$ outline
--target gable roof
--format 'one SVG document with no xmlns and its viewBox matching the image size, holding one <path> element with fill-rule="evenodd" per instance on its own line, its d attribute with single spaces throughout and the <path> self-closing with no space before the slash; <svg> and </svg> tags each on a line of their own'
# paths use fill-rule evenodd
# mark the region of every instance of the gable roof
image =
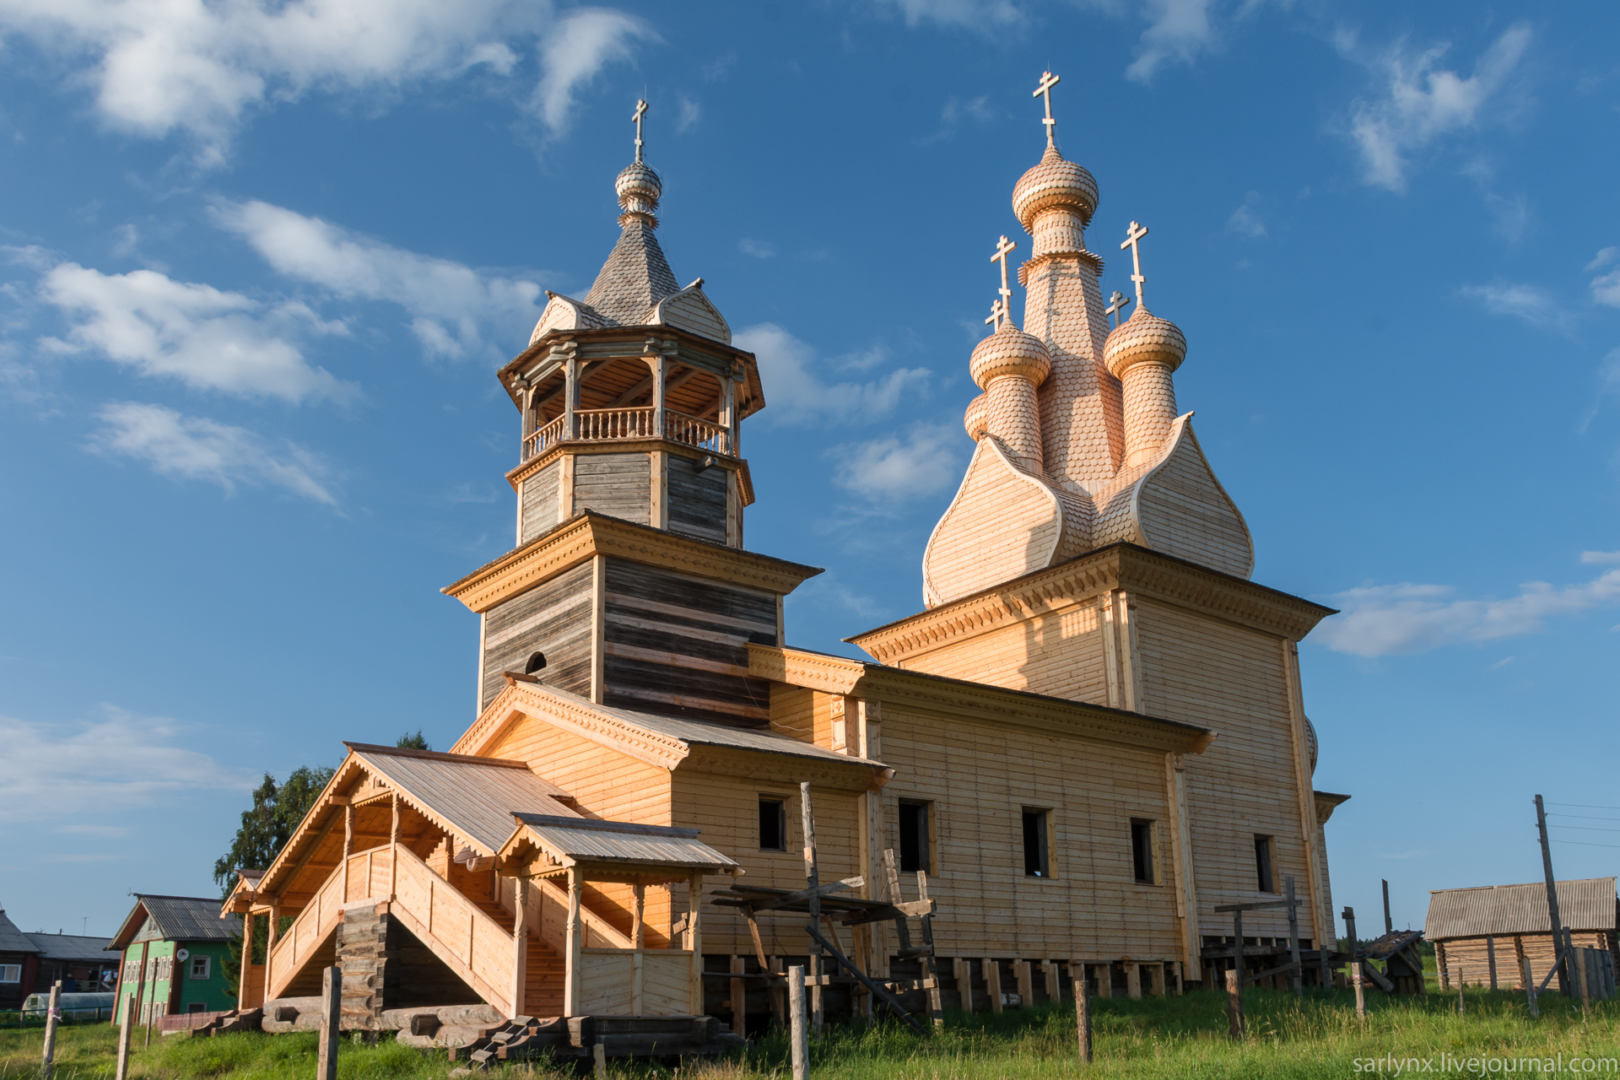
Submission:
<svg viewBox="0 0 1620 1080">
<path fill-rule="evenodd" d="M 563 790 L 531 771 L 523 762 L 364 744 L 346 744 L 361 762 L 419 808 L 493 855 L 514 831 L 513 814 L 523 812 L 567 818 L 580 815 L 562 800 L 569 798 Z"/>
<path fill-rule="evenodd" d="M 1430 941 L 1496 935 L 1550 933 L 1551 924 L 1544 883 L 1534 883 L 1441 890 L 1432 890 L 1425 926 L 1425 935 Z M 1620 920 L 1620 903 L 1616 891 L 1616 877 L 1556 881 L 1560 920 L 1564 928 L 1577 931 L 1615 931 Z"/>
<path fill-rule="evenodd" d="M 87 961 L 99 964 L 107 961 L 106 953 L 107 938 L 102 936 L 73 935 L 62 933 L 27 933 L 27 937 L 37 946 L 42 959 L 64 961 Z"/>
<path fill-rule="evenodd" d="M 34 953 L 39 951 L 35 943 L 14 924 L 6 915 L 3 909 L 0 909 L 0 953 Z"/>
<path fill-rule="evenodd" d="M 700 870 L 733 871 L 741 869 L 735 860 L 697 839 L 699 833 L 696 829 L 527 814 L 513 816 L 521 827 L 508 844 L 533 843 L 560 866 L 604 863 L 671 870 Z"/>
<path fill-rule="evenodd" d="M 656 239 L 655 225 L 636 216 L 627 216 L 619 237 L 583 302 L 602 316 L 620 325 L 637 325 L 651 306 L 681 290 Z"/>
<path fill-rule="evenodd" d="M 235 915 L 221 916 L 219 898 L 182 897 L 153 894 L 136 894 L 136 903 L 106 949 L 121 949 L 127 946 L 150 917 L 162 939 L 172 941 L 225 941 L 240 936 L 242 929 L 241 918 Z"/>
</svg>

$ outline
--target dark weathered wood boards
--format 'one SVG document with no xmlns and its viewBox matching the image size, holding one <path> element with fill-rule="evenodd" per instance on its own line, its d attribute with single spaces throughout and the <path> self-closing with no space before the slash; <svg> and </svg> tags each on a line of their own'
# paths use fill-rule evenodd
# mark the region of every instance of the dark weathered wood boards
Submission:
<svg viewBox="0 0 1620 1080">
<path fill-rule="evenodd" d="M 522 671 L 532 652 L 543 652 L 547 663 L 541 674 L 545 684 L 588 697 L 592 670 L 591 641 L 592 617 L 592 566 L 586 562 L 495 606 L 485 614 L 480 707 L 487 705 L 505 686 L 503 671 Z"/>
<path fill-rule="evenodd" d="M 729 473 L 726 469 L 704 465 L 703 460 L 672 453 L 666 456 L 668 494 L 668 528 L 672 532 L 721 543 L 726 541 L 728 486 Z"/>
</svg>

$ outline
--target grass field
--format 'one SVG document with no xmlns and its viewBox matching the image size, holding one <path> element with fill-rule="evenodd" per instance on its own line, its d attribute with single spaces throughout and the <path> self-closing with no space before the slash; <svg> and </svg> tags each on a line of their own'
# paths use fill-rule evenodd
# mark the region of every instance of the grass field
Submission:
<svg viewBox="0 0 1620 1080">
<path fill-rule="evenodd" d="M 1405 1061 L 1400 1073 L 1424 1071 L 1451 1076 L 1496 1076 L 1528 1071 L 1560 1056 L 1571 1075 L 1620 1076 L 1620 1002 L 1594 1006 L 1588 1014 L 1552 994 L 1542 998 L 1543 1017 L 1529 1020 L 1522 995 L 1469 991 L 1466 1016 L 1457 1015 L 1455 995 L 1431 994 L 1421 999 L 1370 998 L 1367 1029 L 1357 1025 L 1349 992 L 1314 992 L 1302 1004 L 1285 992 L 1254 990 L 1244 995 L 1250 1023 L 1248 1041 L 1236 1045 L 1227 1037 L 1224 995 L 1206 992 L 1174 998 L 1094 1001 L 1096 1059 L 1089 1076 L 1149 1080 L 1190 1077 L 1241 1080 L 1398 1075 L 1391 1058 Z M 925 1041 L 894 1027 L 835 1029 L 812 1047 L 812 1075 L 841 1080 L 923 1080 L 1075 1077 L 1078 1073 L 1073 1009 L 1048 1007 L 990 1015 L 952 1016 L 944 1033 Z M 137 1078 L 225 1078 L 243 1080 L 314 1076 L 315 1036 L 298 1034 L 277 1036 L 237 1035 L 209 1039 L 165 1038 L 133 1055 L 131 1074 Z M 776 1035 L 756 1042 L 744 1057 L 675 1065 L 615 1065 L 609 1072 L 623 1078 L 690 1077 L 700 1080 L 742 1080 L 787 1076 L 787 1040 Z M 346 1080 L 445 1077 L 450 1067 L 442 1054 L 429 1055 L 388 1042 L 375 1046 L 343 1043 L 339 1075 Z M 63 1028 L 58 1044 L 56 1078 L 67 1080 L 111 1077 L 117 1033 L 108 1025 Z M 40 1031 L 0 1032 L 0 1080 L 20 1080 L 38 1075 Z M 537 1065 L 512 1067 L 509 1073 L 540 1076 L 573 1075 L 565 1069 Z M 1494 1058 L 1469 1069 L 1466 1058 Z M 1367 1063 L 1384 1058 L 1382 1069 Z"/>
</svg>

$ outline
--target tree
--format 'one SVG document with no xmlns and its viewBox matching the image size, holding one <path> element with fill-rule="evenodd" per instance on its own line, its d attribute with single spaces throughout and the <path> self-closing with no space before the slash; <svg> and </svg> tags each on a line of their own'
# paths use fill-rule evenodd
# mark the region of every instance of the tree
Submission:
<svg viewBox="0 0 1620 1080">
<path fill-rule="evenodd" d="M 272 775 L 266 773 L 261 784 L 253 791 L 251 807 L 241 814 L 241 825 L 228 851 L 215 862 L 214 877 L 224 896 L 236 885 L 238 869 L 266 869 L 290 838 L 333 774 L 332 768 L 303 766 L 295 770 L 279 786 Z"/>
<path fill-rule="evenodd" d="M 420 750 L 427 751 L 432 749 L 420 728 L 413 733 L 407 733 L 400 735 L 395 744 L 397 748 Z"/>
</svg>

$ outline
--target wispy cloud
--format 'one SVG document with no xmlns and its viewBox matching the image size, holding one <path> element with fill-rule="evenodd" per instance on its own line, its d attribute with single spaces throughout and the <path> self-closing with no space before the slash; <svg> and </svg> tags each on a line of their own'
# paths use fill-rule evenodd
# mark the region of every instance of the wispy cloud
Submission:
<svg viewBox="0 0 1620 1080">
<path fill-rule="evenodd" d="M 150 269 L 111 275 L 70 262 L 57 265 L 42 278 L 41 295 L 59 309 L 70 324 L 65 338 L 46 338 L 45 347 L 61 352 L 94 352 L 146 376 L 176 379 L 191 387 L 247 397 L 264 396 L 291 402 L 349 396 L 354 388 L 305 360 L 298 340 L 303 335 L 343 332 L 342 326 L 321 321 L 305 306 L 294 304 L 266 305 L 240 293 L 219 290 L 209 285 L 178 281 Z"/>
<path fill-rule="evenodd" d="M 734 335 L 735 346 L 756 354 L 764 384 L 772 388 L 771 405 L 763 415 L 781 425 L 808 424 L 833 416 L 850 423 L 884 417 L 893 411 L 905 395 L 919 393 L 930 385 L 932 376 L 926 368 L 898 368 L 872 380 L 827 382 L 818 374 L 825 368 L 812 347 L 776 324 L 766 323 L 745 327 Z"/>
<path fill-rule="evenodd" d="M 1496 282 L 1488 284 L 1466 285 L 1459 289 L 1459 295 L 1478 303 L 1491 313 L 1516 318 L 1533 326 L 1553 330 L 1566 335 L 1574 332 L 1574 315 L 1547 290 L 1538 286 L 1522 283 Z"/>
<path fill-rule="evenodd" d="M 1233 210 L 1227 221 L 1227 231 L 1253 239 L 1267 236 L 1267 225 L 1260 211 L 1261 198 L 1257 191 L 1249 191 L 1242 203 Z"/>
<path fill-rule="evenodd" d="M 412 332 L 428 355 L 455 359 L 505 357 L 509 350 L 492 343 L 486 335 L 499 334 L 505 341 L 525 334 L 539 316 L 540 286 L 531 281 L 480 272 L 461 263 L 405 250 L 320 219 L 260 201 L 218 203 L 212 213 L 219 226 L 245 239 L 272 268 L 287 277 L 319 287 L 340 298 L 388 303 L 404 309 Z"/>
<path fill-rule="evenodd" d="M 680 95 L 677 100 L 677 116 L 674 128 L 676 135 L 686 134 L 696 129 L 701 119 L 702 110 L 699 102 L 685 95 Z"/>
<path fill-rule="evenodd" d="M 84 816 L 164 802 L 190 790 L 249 790 L 254 779 L 250 773 L 224 765 L 209 755 L 188 746 L 188 733 L 173 719 L 138 715 L 113 705 L 101 705 L 92 719 L 69 725 L 38 723 L 0 715 L 0 742 L 7 750 L 0 758 L 0 823 L 72 818 L 77 807 L 94 808 Z"/>
<path fill-rule="evenodd" d="M 961 478 L 960 448 L 963 444 L 957 425 L 941 423 L 922 423 L 913 425 L 901 433 L 843 445 L 830 452 L 837 466 L 833 478 L 838 486 L 874 504 L 887 505 L 929 497 L 950 487 Z"/>
<path fill-rule="evenodd" d="M 1023 11 L 1010 0 L 882 0 L 884 6 L 896 11 L 910 28 L 926 25 L 973 29 L 988 33 L 991 29 L 1019 22 L 1025 18 Z"/>
<path fill-rule="evenodd" d="M 636 16 L 604 8 L 581 8 L 567 13 L 545 32 L 540 51 L 543 73 L 535 92 L 535 104 L 544 122 L 556 134 L 570 127 L 575 95 L 611 63 L 631 59 L 634 44 L 643 41 L 657 41 L 658 37 L 651 24 Z"/>
<path fill-rule="evenodd" d="M 1136 56 L 1126 70 L 1127 77 L 1137 82 L 1150 83 L 1161 67 L 1170 62 L 1189 64 L 1202 52 L 1211 47 L 1215 40 L 1215 30 L 1210 18 L 1211 0 L 1147 0 L 1142 9 L 1150 23 L 1141 36 Z"/>
<path fill-rule="evenodd" d="M 1591 293 L 1595 302 L 1609 307 L 1620 307 L 1620 265 L 1615 264 L 1620 261 L 1620 247 L 1610 246 L 1601 249 L 1586 266 L 1584 270 L 1595 275 L 1590 282 Z"/>
<path fill-rule="evenodd" d="M 1373 585 L 1349 590 L 1333 598 L 1343 613 L 1326 621 L 1314 636 L 1334 651 L 1367 657 L 1416 653 L 1456 643 L 1496 640 L 1539 632 L 1548 619 L 1620 605 L 1620 564 L 1586 581 L 1562 587 L 1535 581 L 1520 586 L 1516 596 L 1477 599 L 1457 596 L 1452 587 L 1430 584 Z M 1609 565 L 1614 553 L 1588 552 L 1580 560 L 1587 565 Z"/>
<path fill-rule="evenodd" d="M 1482 54 L 1467 77 L 1441 65 L 1450 47 L 1446 42 L 1415 52 L 1404 39 L 1368 63 L 1378 83 L 1374 97 L 1354 101 L 1350 109 L 1349 134 L 1361 157 L 1364 182 L 1398 192 L 1405 190 L 1411 157 L 1445 136 L 1475 127 L 1487 112 L 1486 105 L 1502 90 L 1530 45 L 1533 31 L 1523 22 L 1510 26 Z M 1353 38 L 1341 36 L 1342 51 L 1353 50 Z"/>
<path fill-rule="evenodd" d="M 926 145 L 950 138 L 963 126 L 968 124 L 981 125 L 991 122 L 994 118 L 994 112 L 989 103 L 989 95 L 966 98 L 953 95 L 948 97 L 941 109 L 939 127 L 932 133 L 920 139 L 920 143 Z"/>
<path fill-rule="evenodd" d="M 136 460 L 167 476 L 216 484 L 229 493 L 241 488 L 274 488 L 329 506 L 337 506 L 326 464 L 315 454 L 294 443 L 272 441 L 246 429 L 180 413 L 164 406 L 132 402 L 119 402 L 106 405 L 97 413 L 100 424 L 91 438 L 92 450 Z"/>
<path fill-rule="evenodd" d="M 777 253 L 775 248 L 772 244 L 749 237 L 744 237 L 738 241 L 739 252 L 754 258 L 765 259 L 773 258 Z"/>
</svg>

